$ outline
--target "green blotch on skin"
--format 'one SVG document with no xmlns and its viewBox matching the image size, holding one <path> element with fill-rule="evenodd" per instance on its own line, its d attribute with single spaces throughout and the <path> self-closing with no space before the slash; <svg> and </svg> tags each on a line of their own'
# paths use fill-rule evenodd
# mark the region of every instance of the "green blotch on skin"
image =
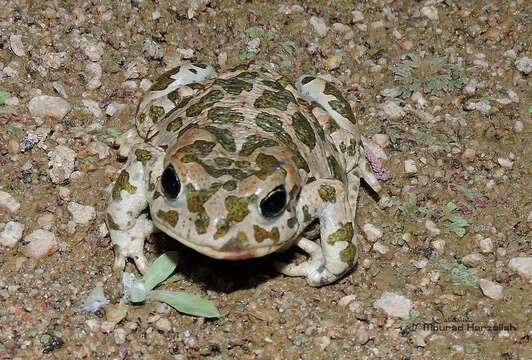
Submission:
<svg viewBox="0 0 532 360">
<path fill-rule="evenodd" d="M 115 222 L 111 215 L 112 214 L 107 213 L 106 216 L 107 224 L 110 229 L 115 230 L 120 230 L 120 227 Z"/>
<path fill-rule="evenodd" d="M 164 116 L 165 115 L 165 111 L 163 107 L 162 106 L 158 106 L 154 105 L 150 107 L 149 111 L 149 115 L 153 122 L 156 123 L 160 121 Z"/>
<path fill-rule="evenodd" d="M 180 70 L 180 66 L 175 68 L 171 69 L 162 74 L 150 88 L 150 91 L 158 91 L 165 90 L 169 85 L 175 81 L 176 80 L 170 77 L 176 73 Z"/>
<path fill-rule="evenodd" d="M 218 157 L 214 159 L 214 163 L 218 166 L 223 167 L 229 167 L 235 162 L 231 159 L 226 157 Z"/>
<path fill-rule="evenodd" d="M 337 242 L 339 241 L 344 242 L 351 242 L 352 239 L 354 234 L 353 230 L 353 226 L 351 222 L 349 222 L 344 225 L 340 227 L 337 231 L 331 234 L 327 237 L 327 243 L 331 245 L 333 245 Z"/>
<path fill-rule="evenodd" d="M 277 142 L 271 139 L 264 138 L 260 136 L 256 135 L 249 135 L 246 139 L 242 146 L 241 150 L 239 151 L 239 155 L 244 156 L 248 156 L 252 154 L 255 150 L 260 148 L 277 146 L 278 144 Z"/>
<path fill-rule="evenodd" d="M 178 213 L 174 210 L 164 211 L 162 210 L 158 210 L 157 215 L 158 218 L 168 224 L 172 227 L 175 227 L 179 219 Z"/>
<path fill-rule="evenodd" d="M 333 186 L 327 185 L 321 185 L 318 191 L 320 197 L 323 201 L 335 203 L 336 201 L 336 190 Z"/>
<path fill-rule="evenodd" d="M 256 124 L 261 128 L 266 131 L 274 134 L 279 140 L 281 142 L 286 145 L 292 149 L 295 149 L 296 147 L 291 137 L 285 130 L 282 122 L 278 116 L 274 115 L 264 112 L 260 112 L 255 119 Z"/>
<path fill-rule="evenodd" d="M 233 222 L 239 222 L 243 220 L 249 213 L 248 205 L 250 201 L 250 197 L 239 197 L 230 195 L 225 198 L 225 207 L 228 213 L 226 217 L 228 221 Z"/>
<path fill-rule="evenodd" d="M 236 145 L 231 131 L 227 129 L 215 127 L 216 126 L 206 126 L 204 129 L 211 133 L 211 134 L 215 136 L 217 142 L 227 151 L 232 152 L 236 152 Z"/>
<path fill-rule="evenodd" d="M 218 183 L 214 183 L 207 189 L 195 190 L 192 184 L 187 184 L 186 189 L 186 193 L 187 207 L 190 212 L 196 213 L 197 217 L 195 221 L 196 231 L 200 234 L 204 234 L 209 224 L 210 220 L 206 213 L 204 206 L 205 202 L 206 202 L 217 192 L 221 185 Z"/>
<path fill-rule="evenodd" d="M 333 95 L 337 99 L 329 101 L 329 105 L 336 111 L 354 124 L 356 124 L 356 120 L 349 104 L 343 96 L 341 92 L 328 82 L 327 81 L 324 90 L 324 94 L 329 95 Z"/>
<path fill-rule="evenodd" d="M 255 240 L 259 243 L 267 239 L 271 239 L 274 243 L 279 241 L 279 237 L 280 237 L 279 231 L 277 227 L 274 227 L 269 231 L 259 226 L 255 225 L 252 227 L 254 228 L 254 232 Z"/>
<path fill-rule="evenodd" d="M 311 172 L 307 162 L 303 157 L 297 150 L 292 157 L 292 159 L 298 168 L 303 170 L 307 173 Z"/>
<path fill-rule="evenodd" d="M 255 175 L 262 180 L 264 180 L 278 169 L 281 169 L 285 174 L 286 172 L 281 166 L 280 168 L 280 163 L 274 156 L 261 153 L 256 157 L 256 164 L 259 168 L 259 170 L 255 172 Z"/>
<path fill-rule="evenodd" d="M 295 217 L 288 219 L 287 222 L 288 227 L 292 229 L 293 228 L 297 225 L 297 218 Z"/>
<path fill-rule="evenodd" d="M 301 189 L 301 187 L 295 184 L 289 192 L 289 202 L 292 203 L 296 201 L 299 196 Z"/>
<path fill-rule="evenodd" d="M 309 147 L 310 149 L 314 148 L 316 143 L 316 139 L 314 131 L 308 120 L 306 119 L 304 115 L 297 111 L 292 117 L 292 124 L 294 129 L 296 133 L 296 137 L 303 143 Z"/>
<path fill-rule="evenodd" d="M 351 264 L 356 260 L 357 254 L 357 247 L 351 242 L 349 242 L 346 248 L 339 252 L 341 262 L 342 261 L 346 263 Z"/>
<path fill-rule="evenodd" d="M 209 141 L 201 140 L 197 140 L 193 143 L 185 146 L 178 150 L 185 155 L 185 159 L 189 155 L 195 156 L 204 157 L 210 153 L 214 147 L 215 143 Z"/>
<path fill-rule="evenodd" d="M 216 227 L 217 229 L 215 234 L 214 235 L 214 239 L 218 239 L 223 236 L 226 235 L 230 227 L 230 225 L 229 221 L 226 220 L 228 219 L 221 219 L 217 222 Z"/>
<path fill-rule="evenodd" d="M 152 157 L 152 155 L 148 150 L 144 149 L 136 149 L 135 152 L 136 160 L 141 162 L 144 166 Z"/>
<path fill-rule="evenodd" d="M 119 175 L 113 187 L 112 192 L 112 198 L 115 200 L 121 200 L 121 191 L 123 190 L 131 194 L 135 193 L 137 189 L 137 187 L 129 183 L 129 173 L 125 170 L 123 170 Z"/>
<path fill-rule="evenodd" d="M 284 88 L 279 82 L 271 80 L 263 80 L 262 83 L 267 86 L 275 90 L 284 90 Z"/>
<path fill-rule="evenodd" d="M 191 96 L 187 96 L 182 98 L 176 105 L 176 109 L 179 109 L 184 107 L 194 98 L 191 94 Z"/>
<path fill-rule="evenodd" d="M 234 180 L 229 180 L 223 184 L 223 188 L 228 191 L 232 191 L 236 189 L 237 187 L 237 182 Z"/>
<path fill-rule="evenodd" d="M 233 78 L 238 79 L 249 81 L 251 81 L 260 75 L 256 72 L 252 71 L 245 71 L 240 73 Z"/>
<path fill-rule="evenodd" d="M 244 121 L 244 115 L 239 112 L 235 111 L 228 107 L 214 107 L 209 110 L 207 117 L 214 123 L 227 124 Z"/>
<path fill-rule="evenodd" d="M 282 111 L 286 111 L 289 103 L 295 103 L 296 101 L 292 93 L 284 89 L 279 91 L 275 92 L 268 90 L 264 90 L 263 94 L 255 100 L 254 105 L 257 108 L 274 108 Z"/>
<path fill-rule="evenodd" d="M 223 99 L 224 96 L 222 90 L 213 90 L 208 93 L 202 97 L 195 103 L 189 106 L 189 107 L 186 111 L 186 115 L 189 117 L 193 117 L 197 116 L 204 110 L 213 106 L 217 102 Z"/>
<path fill-rule="evenodd" d="M 183 123 L 182 119 L 180 117 L 176 117 L 178 118 L 174 119 L 167 124 L 166 131 L 170 132 L 174 132 L 179 130 L 182 127 Z"/>
<path fill-rule="evenodd" d="M 235 78 L 231 79 L 217 79 L 214 81 L 214 85 L 218 85 L 222 87 L 226 91 L 230 94 L 235 95 L 239 95 L 243 91 L 251 91 L 254 86 L 250 83 L 241 79 Z"/>
<path fill-rule="evenodd" d="M 312 219 L 312 217 L 310 213 L 308 205 L 304 205 L 302 208 L 303 212 L 303 218 L 304 222 L 310 222 Z"/>
</svg>

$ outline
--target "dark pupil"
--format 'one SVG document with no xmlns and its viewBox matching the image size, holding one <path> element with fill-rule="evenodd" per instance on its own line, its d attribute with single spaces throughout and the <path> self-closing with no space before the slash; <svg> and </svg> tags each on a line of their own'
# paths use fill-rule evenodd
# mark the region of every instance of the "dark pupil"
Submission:
<svg viewBox="0 0 532 360">
<path fill-rule="evenodd" d="M 163 172 L 161 176 L 161 182 L 162 188 L 168 198 L 176 198 L 180 192 L 181 186 L 179 179 L 178 179 L 174 169 L 171 167 L 167 167 Z"/>
<path fill-rule="evenodd" d="M 281 214 L 285 207 L 287 198 L 285 189 L 281 185 L 273 190 L 261 201 L 260 206 L 263 216 L 268 217 L 273 217 L 277 216 Z"/>
</svg>

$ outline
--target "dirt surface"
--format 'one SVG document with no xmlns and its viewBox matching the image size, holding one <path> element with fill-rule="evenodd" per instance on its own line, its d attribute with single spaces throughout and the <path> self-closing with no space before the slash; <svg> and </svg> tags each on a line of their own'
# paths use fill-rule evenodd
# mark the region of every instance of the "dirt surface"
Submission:
<svg viewBox="0 0 532 360">
<path fill-rule="evenodd" d="M 0 198 L 0 230 L 4 234 L 0 251 L 0 359 L 197 359 L 353 359 L 357 358 L 446 359 L 531 359 L 532 296 L 529 269 L 516 269 L 513 258 L 531 258 L 532 170 L 531 3 L 527 1 L 321 1 L 272 3 L 267 1 L 150 1 L 30 1 L 0 0 L 0 91 L 8 93 L 0 103 L 0 189 L 15 199 Z M 151 238 L 146 247 L 151 260 L 165 249 L 177 248 L 182 256 L 177 277 L 165 289 L 187 291 L 212 300 L 223 316 L 213 320 L 185 316 L 162 304 L 130 305 L 127 314 L 116 315 L 121 295 L 121 278 L 112 272 L 113 253 L 103 220 L 108 188 L 121 166 L 116 154 L 115 137 L 132 126 L 135 107 L 143 92 L 159 74 L 191 58 L 224 69 L 245 61 L 270 62 L 292 80 L 305 73 L 322 74 L 337 82 L 352 105 L 364 135 L 378 143 L 368 150 L 376 171 L 387 177 L 380 202 L 362 190 L 356 219 L 360 232 L 361 255 L 358 267 L 338 283 L 318 289 L 309 287 L 304 279 L 284 277 L 272 270 L 274 256 L 238 263 L 209 260 L 164 238 Z M 81 311 L 79 306 L 96 285 L 102 285 L 111 304 L 93 313 Z M 54 106 L 48 97 L 39 103 L 38 95 L 60 97 L 67 101 Z M 59 156 L 63 161 L 48 165 Z M 130 263 L 126 271 L 136 272 Z"/>
</svg>

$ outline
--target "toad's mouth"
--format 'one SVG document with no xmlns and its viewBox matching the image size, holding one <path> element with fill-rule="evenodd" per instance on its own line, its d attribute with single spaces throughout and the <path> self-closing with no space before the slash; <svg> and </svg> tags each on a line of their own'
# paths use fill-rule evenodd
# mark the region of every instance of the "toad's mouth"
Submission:
<svg viewBox="0 0 532 360">
<path fill-rule="evenodd" d="M 226 243 L 220 248 L 215 248 L 205 245 L 200 245 L 182 237 L 170 231 L 164 223 L 160 223 L 156 222 L 156 227 L 172 238 L 184 245 L 202 254 L 215 259 L 232 260 L 243 260 L 261 257 L 285 248 L 287 244 L 279 243 L 254 247 L 249 247 L 249 245 L 240 246 L 240 244 L 232 244 L 226 241 Z"/>
</svg>

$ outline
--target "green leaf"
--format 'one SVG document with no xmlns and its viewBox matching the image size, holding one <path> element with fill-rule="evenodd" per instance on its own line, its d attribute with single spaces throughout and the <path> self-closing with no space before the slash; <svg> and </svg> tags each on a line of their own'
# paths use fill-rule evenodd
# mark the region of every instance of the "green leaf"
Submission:
<svg viewBox="0 0 532 360">
<path fill-rule="evenodd" d="M 446 210 L 449 212 L 451 212 L 457 209 L 458 207 L 455 203 L 451 202 L 448 202 L 446 205 Z"/>
<path fill-rule="evenodd" d="M 457 223 L 453 223 L 448 226 L 449 230 L 450 230 L 456 234 L 457 236 L 462 237 L 465 235 L 466 231 L 466 229 L 461 226 L 456 224 Z"/>
<path fill-rule="evenodd" d="M 150 300 L 154 300 L 166 303 L 182 313 L 202 317 L 211 318 L 220 317 L 220 314 L 214 304 L 208 300 L 195 295 L 182 292 L 176 292 L 161 290 L 154 290 L 149 292 L 147 298 Z"/>
<path fill-rule="evenodd" d="M 452 215 L 448 217 L 448 220 L 455 224 L 459 226 L 464 227 L 469 225 L 467 221 L 462 216 L 456 215 Z"/>
<path fill-rule="evenodd" d="M 147 291 L 152 289 L 169 277 L 175 269 L 177 265 L 178 257 L 177 252 L 173 251 L 165 253 L 156 259 L 149 267 L 146 273 L 143 278 L 145 288 Z"/>
<path fill-rule="evenodd" d="M 0 90 L 0 105 L 4 103 L 4 102 L 10 95 L 11 94 L 5 91 Z"/>
</svg>

